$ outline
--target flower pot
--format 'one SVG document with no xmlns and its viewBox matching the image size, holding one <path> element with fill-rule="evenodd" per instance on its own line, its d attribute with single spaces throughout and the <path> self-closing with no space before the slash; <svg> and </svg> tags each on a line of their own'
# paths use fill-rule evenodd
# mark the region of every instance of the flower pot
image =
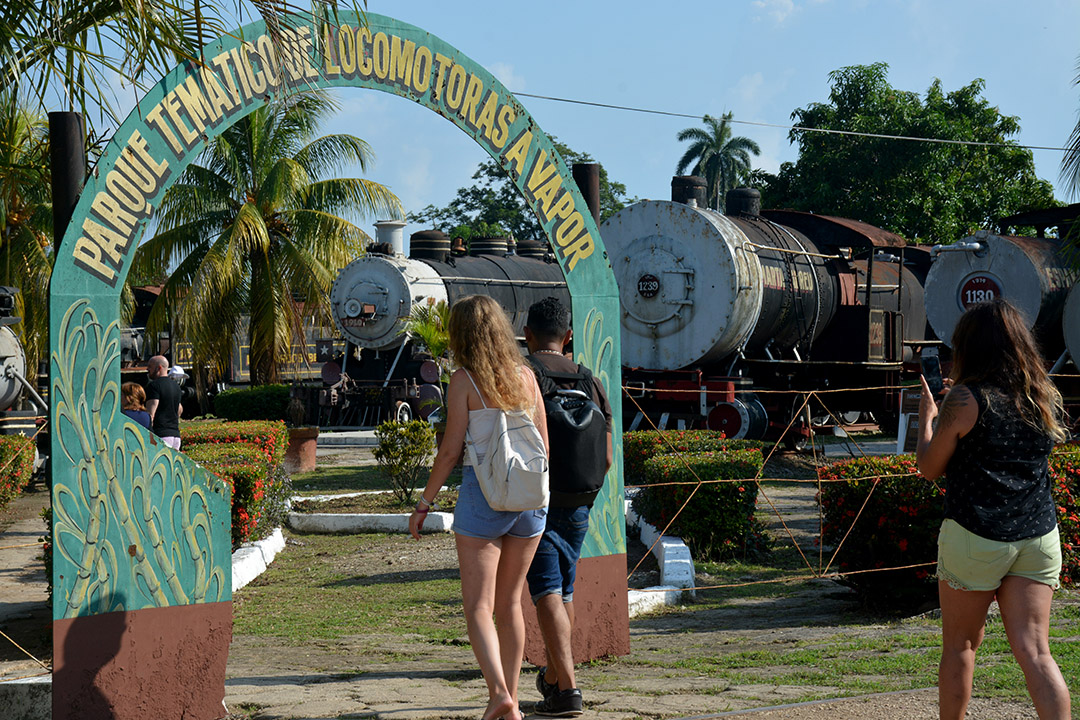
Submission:
<svg viewBox="0 0 1080 720">
<path fill-rule="evenodd" d="M 319 430 L 317 425 L 289 428 L 289 441 L 283 463 L 285 471 L 291 474 L 295 473 L 310 472 L 316 468 L 316 449 Z"/>
</svg>

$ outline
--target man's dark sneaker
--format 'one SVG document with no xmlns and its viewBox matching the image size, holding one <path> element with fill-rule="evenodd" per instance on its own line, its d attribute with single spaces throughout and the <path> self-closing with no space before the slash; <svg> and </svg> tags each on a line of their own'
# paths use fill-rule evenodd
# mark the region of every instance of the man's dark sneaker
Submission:
<svg viewBox="0 0 1080 720">
<path fill-rule="evenodd" d="M 545 678 L 546 672 L 546 666 L 539 668 L 536 680 L 536 686 L 538 691 L 544 699 L 549 697 L 558 691 L 558 684 L 548 683 Z"/>
<path fill-rule="evenodd" d="M 571 688 L 566 690 L 556 692 L 535 705 L 534 713 L 543 717 L 576 717 L 582 714 L 582 694 L 578 688 Z"/>
</svg>

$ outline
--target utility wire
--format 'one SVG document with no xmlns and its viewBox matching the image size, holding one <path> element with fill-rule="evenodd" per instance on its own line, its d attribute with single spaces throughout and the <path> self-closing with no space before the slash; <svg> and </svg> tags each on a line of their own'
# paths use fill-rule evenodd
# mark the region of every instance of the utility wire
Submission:
<svg viewBox="0 0 1080 720">
<path fill-rule="evenodd" d="M 828 129 L 730 119 L 727 122 L 746 125 L 782 129 L 794 131 L 886 139 L 969 146 L 1013 148 L 1062 152 L 1070 152 L 1069 148 L 1008 143 L 957 140 L 940 138 L 932 138 Z M 703 116 L 684 113 L 572 99 L 521 92 L 514 92 L 519 96 L 564 103 L 649 114 L 700 120 Z"/>
</svg>

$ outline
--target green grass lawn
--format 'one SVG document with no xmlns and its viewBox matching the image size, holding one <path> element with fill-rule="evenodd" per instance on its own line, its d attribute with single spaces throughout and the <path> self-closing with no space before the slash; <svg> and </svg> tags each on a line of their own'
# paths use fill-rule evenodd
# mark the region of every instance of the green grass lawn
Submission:
<svg viewBox="0 0 1080 720">
<path fill-rule="evenodd" d="M 321 468 L 305 473 L 299 473 L 292 476 L 292 482 L 297 495 L 310 495 L 349 492 L 354 491 L 391 490 L 391 481 L 377 465 L 364 465 L 362 466 L 340 466 Z"/>
<path fill-rule="evenodd" d="M 423 566 L 423 556 L 433 545 L 418 544 L 403 535 L 374 534 L 333 536 L 289 534 L 290 544 L 268 571 L 234 596 L 235 633 L 275 637 L 293 646 L 352 635 L 417 635 L 434 644 L 459 644 L 466 636 L 460 603 L 460 582 L 455 568 Z M 658 674 L 688 671 L 733 685 L 771 683 L 806 689 L 798 700 L 934 687 L 940 655 L 940 621 L 926 616 L 900 620 L 872 616 L 855 610 L 840 621 L 835 634 L 762 646 L 750 640 L 737 638 L 690 653 L 678 647 L 658 648 L 603 662 L 640 667 L 643 673 Z M 976 695 L 1028 703 L 1023 676 L 1010 652 L 1000 619 L 990 619 L 977 662 L 975 686 Z M 666 617 L 681 616 L 688 618 L 686 634 L 693 635 L 693 614 L 721 609 L 726 613 L 739 613 L 738 602 L 765 603 L 801 590 L 800 583 L 774 583 L 730 589 L 699 591 L 696 602 L 659 611 Z M 1055 601 L 1051 624 L 1051 649 L 1066 679 L 1080 678 L 1080 605 L 1075 592 L 1065 592 Z M 733 563 L 704 565 L 700 568 L 720 580 L 768 579 L 791 573 L 789 568 Z M 597 688 L 607 682 L 602 676 L 589 679 Z M 451 542 L 448 538 L 424 542 Z"/>
</svg>

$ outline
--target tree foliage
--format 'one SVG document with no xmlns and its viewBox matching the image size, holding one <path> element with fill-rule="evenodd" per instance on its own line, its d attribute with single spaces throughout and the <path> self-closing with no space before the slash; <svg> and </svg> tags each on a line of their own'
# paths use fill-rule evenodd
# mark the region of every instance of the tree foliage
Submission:
<svg viewBox="0 0 1080 720">
<path fill-rule="evenodd" d="M 472 178 L 478 182 L 472 186 L 459 188 L 454 199 L 445 207 L 428 206 L 417 212 L 408 214 L 410 222 L 428 224 L 452 235 L 465 237 L 466 233 L 454 232 L 460 225 L 469 227 L 473 236 L 485 234 L 475 228 L 481 223 L 497 225 L 508 231 L 517 239 L 546 240 L 542 227 L 509 177 L 494 159 L 490 159 L 481 163 Z M 601 222 L 635 200 L 627 197 L 625 185 L 610 179 L 605 169 L 600 167 L 600 208 Z M 596 162 L 589 154 L 576 152 L 564 144 L 553 139 L 554 145 L 567 164 Z"/>
<path fill-rule="evenodd" d="M 849 132 L 967 141 L 989 145 L 959 145 L 791 130 L 790 140 L 799 146 L 798 161 L 782 164 L 778 175 L 764 179 L 763 204 L 854 218 L 892 231 L 917 242 L 950 243 L 977 228 L 989 228 L 999 217 L 1055 205 L 1051 183 L 1036 177 L 1031 151 L 1015 145 L 1012 139 L 1020 130 L 1019 118 L 1002 114 L 982 96 L 985 83 L 980 78 L 957 90 L 945 93 L 939 80 L 934 80 L 923 99 L 916 93 L 892 89 L 887 80 L 888 66 L 884 63 L 841 68 L 830 74 L 832 86 L 828 103 L 814 103 L 794 111 L 792 117 L 800 127 Z"/>
<path fill-rule="evenodd" d="M 677 138 L 680 142 L 690 141 L 691 143 L 677 165 L 676 174 L 682 174 L 692 166 L 692 174 L 705 178 L 707 186 L 707 202 L 710 208 L 724 211 L 727 191 L 748 181 L 753 170 L 751 155 L 760 155 L 760 148 L 754 140 L 740 136 L 733 136 L 731 125 L 733 116 L 730 112 L 717 119 L 708 115 L 703 117 L 704 129 L 695 127 L 687 128 L 678 133 Z"/>
<path fill-rule="evenodd" d="M 19 105 L 13 92 L 0 92 L 0 168 L 4 169 L 0 174 L 0 285 L 17 287 L 16 312 L 23 320 L 15 327 L 26 356 L 28 376 L 36 376 L 38 361 L 44 357 L 48 343 L 48 287 L 52 264 L 52 223 L 49 162 L 46 118 Z"/>
<path fill-rule="evenodd" d="M 314 137 L 320 123 L 338 108 L 323 91 L 298 93 L 262 107 L 238 121 L 215 139 L 167 192 L 161 206 L 158 234 L 138 249 L 131 274 L 141 277 L 155 268 L 176 265 L 151 313 L 148 328 L 151 335 L 165 326 L 171 310 L 178 336 L 192 343 L 197 367 L 206 364 L 222 373 L 228 364 L 232 344 L 248 318 L 252 383 L 274 382 L 307 318 L 329 323 L 328 293 L 337 270 L 362 253 L 366 234 L 349 219 L 369 214 L 401 216 L 400 201 L 385 187 L 369 180 L 333 177 L 344 164 L 354 162 L 365 168 L 373 156 L 366 142 L 349 134 Z"/>
</svg>

